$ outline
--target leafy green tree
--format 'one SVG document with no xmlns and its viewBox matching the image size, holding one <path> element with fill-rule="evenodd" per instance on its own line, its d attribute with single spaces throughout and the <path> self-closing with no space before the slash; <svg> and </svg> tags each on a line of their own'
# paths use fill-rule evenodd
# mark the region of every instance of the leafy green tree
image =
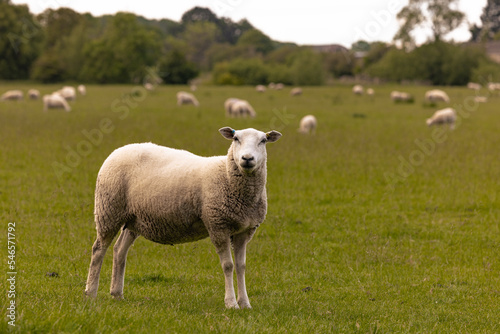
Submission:
<svg viewBox="0 0 500 334">
<path fill-rule="evenodd" d="M 293 56 L 293 61 L 290 69 L 293 82 L 296 85 L 320 85 L 324 84 L 325 78 L 325 72 L 323 60 L 320 54 L 312 51 L 308 49 L 304 49 Z"/>
<path fill-rule="evenodd" d="M 242 34 L 242 35 L 239 39 L 237 44 L 245 47 L 254 49 L 255 51 L 265 55 L 270 52 L 274 49 L 274 45 L 272 40 L 268 36 L 264 34 L 259 30 L 255 29 L 251 29 Z"/>
<path fill-rule="evenodd" d="M 9 1 L 0 1 L 0 79 L 28 79 L 30 70 L 33 63 L 40 53 L 41 43 L 43 39 L 43 31 L 39 24 L 31 13 L 26 5 L 12 5 Z"/>
<path fill-rule="evenodd" d="M 118 13 L 113 18 L 102 37 L 91 42 L 85 49 L 85 61 L 82 71 L 82 77 L 90 81 L 96 81 L 101 83 L 124 82 L 141 82 L 146 72 L 146 68 L 155 65 L 160 53 L 160 47 L 159 38 L 154 31 L 148 30 L 139 24 L 135 15 L 128 13 Z"/>
<path fill-rule="evenodd" d="M 185 84 L 197 76 L 199 72 L 195 64 L 188 61 L 185 56 L 181 51 L 177 50 L 172 50 L 160 61 L 159 66 L 159 74 L 162 79 L 164 83 L 171 84 Z"/>
<path fill-rule="evenodd" d="M 200 68 L 204 70 L 208 70 L 210 61 L 207 56 L 207 52 L 216 41 L 217 28 L 215 24 L 211 22 L 198 22 L 189 24 L 183 34 L 183 38 L 186 42 L 188 46 L 187 58 L 194 63 Z"/>
<path fill-rule="evenodd" d="M 410 0 L 408 5 L 402 8 L 397 17 L 401 24 L 400 28 L 394 37 L 394 41 L 399 41 L 406 47 L 414 45 L 414 39 L 411 32 L 420 27 L 426 23 L 430 24 L 433 35 L 433 41 L 440 41 L 446 35 L 458 27 L 463 22 L 465 17 L 464 13 L 452 8 L 457 6 L 458 0 Z"/>
<path fill-rule="evenodd" d="M 500 0 L 488 0 L 486 6 L 483 8 L 483 12 L 481 16 L 482 25 L 480 27 L 475 24 L 471 27 L 470 31 L 472 35 L 471 40 L 475 41 L 490 40 L 498 40 L 500 36 Z"/>
</svg>

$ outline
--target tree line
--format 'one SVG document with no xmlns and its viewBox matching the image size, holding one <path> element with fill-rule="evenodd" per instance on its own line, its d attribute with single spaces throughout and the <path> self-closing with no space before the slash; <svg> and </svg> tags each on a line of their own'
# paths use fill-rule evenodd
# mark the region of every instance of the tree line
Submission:
<svg viewBox="0 0 500 334">
<path fill-rule="evenodd" d="M 46 83 L 72 81 L 95 83 L 143 83 L 150 73 L 154 73 L 166 84 L 184 84 L 203 73 L 210 73 L 214 84 L 244 85 L 263 84 L 274 82 L 297 85 L 321 85 L 331 78 L 346 76 L 362 76 L 390 81 L 422 80 L 438 85 L 461 85 L 487 76 L 500 82 L 500 66 L 489 59 L 480 43 L 462 44 L 443 41 L 443 37 L 458 26 L 464 20 L 464 14 L 452 7 L 457 0 L 413 0 L 397 14 L 402 24 L 392 43 L 358 41 L 349 48 L 339 48 L 333 52 L 305 46 L 274 41 L 246 20 L 235 22 L 227 18 L 217 16 L 207 8 L 196 7 L 184 13 L 179 22 L 166 19 L 152 20 L 130 13 L 120 12 L 114 15 L 95 17 L 88 13 L 81 14 L 68 8 L 48 9 L 38 15 L 32 14 L 26 5 L 14 5 L 8 0 L 0 0 L 0 79 L 9 80 L 30 79 Z M 481 17 L 484 25 L 471 27 L 472 41 L 500 40 L 500 0 L 489 0 Z M 424 45 L 416 46 L 410 33 L 427 20 L 432 28 L 433 36 Z"/>
</svg>

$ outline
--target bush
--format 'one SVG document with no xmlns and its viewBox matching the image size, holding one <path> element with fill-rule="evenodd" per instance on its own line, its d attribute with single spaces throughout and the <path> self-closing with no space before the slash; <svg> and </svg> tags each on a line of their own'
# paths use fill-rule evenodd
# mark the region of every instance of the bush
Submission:
<svg viewBox="0 0 500 334">
<path fill-rule="evenodd" d="M 251 59 L 237 59 L 230 62 L 219 63 L 215 65 L 213 72 L 213 77 L 214 83 L 219 84 L 248 85 L 268 84 L 269 71 L 268 67 L 258 58 L 253 58 Z"/>
<path fill-rule="evenodd" d="M 198 76 L 199 71 L 194 63 L 188 61 L 183 53 L 177 50 L 172 50 L 160 61 L 159 66 L 159 75 L 162 79 L 164 83 L 171 84 L 186 84 L 192 79 Z"/>
</svg>

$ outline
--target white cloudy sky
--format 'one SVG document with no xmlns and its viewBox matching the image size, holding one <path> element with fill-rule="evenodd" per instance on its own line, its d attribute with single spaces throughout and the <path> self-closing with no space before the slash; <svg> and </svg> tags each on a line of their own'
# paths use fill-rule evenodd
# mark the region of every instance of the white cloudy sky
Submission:
<svg viewBox="0 0 500 334">
<path fill-rule="evenodd" d="M 311 0 L 302 1 L 280 0 L 193 0 L 159 1 L 149 0 L 133 1 L 129 0 L 115 1 L 91 0 L 10 0 L 14 3 L 19 4 L 24 3 L 29 5 L 31 12 L 38 14 L 48 8 L 68 7 L 78 12 L 89 12 L 96 16 L 124 11 L 136 13 L 147 18 L 166 18 L 179 21 L 183 13 L 195 6 L 208 7 L 219 16 L 230 17 L 234 22 L 246 17 L 256 27 L 275 40 L 300 44 L 328 44 L 337 43 L 349 47 L 357 40 L 378 41 L 390 42 L 398 28 L 398 23 L 395 17 L 397 12 L 408 3 L 408 0 L 353 0 L 343 1 Z M 480 16 L 487 0 L 458 0 L 459 9 L 467 14 L 467 22 L 449 36 L 457 41 L 469 40 L 468 24 L 480 23 Z M 421 29 L 417 36 L 417 42 L 424 42 L 428 31 Z"/>
</svg>

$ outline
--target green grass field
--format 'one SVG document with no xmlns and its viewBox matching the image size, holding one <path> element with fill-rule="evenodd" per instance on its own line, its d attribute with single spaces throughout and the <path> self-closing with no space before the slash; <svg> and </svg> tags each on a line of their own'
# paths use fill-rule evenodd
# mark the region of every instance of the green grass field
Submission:
<svg viewBox="0 0 500 334">
<path fill-rule="evenodd" d="M 428 87 L 375 86 L 376 97 L 354 96 L 348 86 L 305 88 L 302 97 L 289 97 L 289 89 L 258 94 L 252 87 L 200 87 L 195 93 L 202 106 L 176 106 L 175 92 L 186 87 L 159 87 L 150 94 L 137 86 L 87 86 L 88 94 L 74 102 L 70 113 L 59 110 L 42 111 L 42 101 L 0 102 L 0 206 L 2 267 L 8 279 L 8 224 L 15 221 L 15 298 L 2 298 L 0 332 L 25 333 L 381 333 L 500 333 L 500 202 L 499 195 L 500 96 L 490 96 L 488 104 L 472 104 L 473 92 L 464 88 L 446 88 L 454 106 L 463 105 L 455 131 L 427 127 L 424 120 L 446 104 L 424 106 L 423 96 Z M 193 243 L 166 247 L 140 238 L 129 251 L 125 280 L 125 301 L 115 301 L 109 295 L 112 249 L 108 250 L 102 269 L 98 299 L 90 300 L 83 295 L 95 230 L 93 222 L 93 194 L 97 172 L 105 159 L 114 149 L 129 143 L 149 141 L 203 155 L 224 155 L 230 143 L 217 132 L 226 125 L 236 128 L 276 129 L 284 134 L 278 142 L 268 145 L 268 216 L 247 248 L 247 288 L 253 310 L 227 310 L 224 306 L 224 278 L 215 250 L 208 239 Z M 223 103 L 228 96 L 249 100 L 259 115 L 254 119 L 225 119 Z M 301 116 L 314 113 L 319 123 L 316 135 L 304 136 L 296 131 Z M 393 104 L 388 97 L 393 88 L 408 91 L 416 97 L 415 104 Z M 28 83 L 0 83 L 0 93 L 12 88 L 31 89 Z M 11 299 L 16 303 L 15 327 L 9 325 L 7 315 Z M 0 284 L 4 296 L 12 285 L 4 278 Z M 42 93 L 49 93 L 60 86 L 38 86 Z"/>
</svg>

